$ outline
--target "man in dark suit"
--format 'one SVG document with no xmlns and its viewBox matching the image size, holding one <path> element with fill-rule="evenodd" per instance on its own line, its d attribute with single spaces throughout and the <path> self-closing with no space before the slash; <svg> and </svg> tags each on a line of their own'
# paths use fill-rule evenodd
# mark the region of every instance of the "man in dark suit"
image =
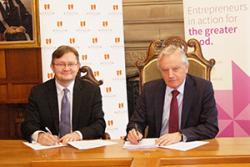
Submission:
<svg viewBox="0 0 250 167">
<path fill-rule="evenodd" d="M 94 139 L 99 138 L 104 134 L 106 125 L 104 119 L 104 114 L 102 108 L 102 100 L 100 88 L 78 78 L 77 75 L 80 65 L 78 52 L 72 47 L 68 46 L 60 46 L 52 54 L 51 68 L 55 75 L 55 77 L 42 84 L 35 86 L 32 90 L 30 95 L 27 109 L 28 109 L 27 115 L 21 127 L 24 138 L 29 141 L 35 141 L 44 145 L 52 145 L 59 142 L 66 143 L 70 141 L 75 141 L 85 139 Z"/>
<path fill-rule="evenodd" d="M 137 145 L 143 137 L 144 131 L 147 125 L 148 127 L 148 138 L 156 138 L 156 144 L 161 145 L 166 145 L 176 143 L 182 141 L 190 141 L 214 138 L 218 132 L 218 125 L 216 103 L 215 104 L 214 94 L 211 82 L 203 79 L 192 76 L 188 74 L 188 61 L 184 52 L 181 48 L 171 45 L 162 50 L 158 58 L 158 66 L 161 72 L 163 79 L 153 81 L 145 83 L 137 104 L 136 109 L 127 126 L 127 139 L 132 143 Z M 172 102 L 174 98 L 176 95 L 175 102 Z M 173 92 L 178 92 L 175 96 Z M 178 110 L 173 115 L 174 110 Z M 174 122 L 173 117 L 175 117 Z"/>
</svg>

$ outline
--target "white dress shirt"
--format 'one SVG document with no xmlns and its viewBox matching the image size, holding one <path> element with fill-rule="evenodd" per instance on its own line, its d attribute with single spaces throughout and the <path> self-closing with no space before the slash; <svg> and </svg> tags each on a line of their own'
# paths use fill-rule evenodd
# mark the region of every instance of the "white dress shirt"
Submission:
<svg viewBox="0 0 250 167">
<path fill-rule="evenodd" d="M 174 89 L 167 86 L 166 87 L 164 102 L 163 111 L 162 119 L 162 123 L 160 136 L 164 135 L 164 134 L 168 133 L 169 127 L 169 123 L 170 105 L 172 97 L 172 92 Z M 178 104 L 178 108 L 179 124 L 179 128 L 180 130 L 181 122 L 182 108 L 183 104 L 184 88 L 185 82 L 187 80 L 184 80 L 184 82 L 175 90 L 178 90 L 179 93 L 177 97 Z"/>
</svg>

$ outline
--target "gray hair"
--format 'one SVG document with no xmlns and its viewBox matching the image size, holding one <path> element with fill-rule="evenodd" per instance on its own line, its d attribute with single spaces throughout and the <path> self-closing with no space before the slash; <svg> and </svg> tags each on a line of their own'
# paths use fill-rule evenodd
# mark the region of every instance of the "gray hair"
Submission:
<svg viewBox="0 0 250 167">
<path fill-rule="evenodd" d="M 159 66 L 159 62 L 163 57 L 167 57 L 171 55 L 177 51 L 179 55 L 180 55 L 184 64 L 189 65 L 189 64 L 186 54 L 183 49 L 177 46 L 173 45 L 168 45 L 170 46 L 165 47 L 160 53 L 158 57 L 157 62 L 158 68 Z"/>
</svg>

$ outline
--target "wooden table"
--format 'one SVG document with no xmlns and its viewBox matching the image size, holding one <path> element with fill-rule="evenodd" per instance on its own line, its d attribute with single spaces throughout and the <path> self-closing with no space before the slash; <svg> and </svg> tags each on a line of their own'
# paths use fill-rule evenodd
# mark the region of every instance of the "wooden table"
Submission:
<svg viewBox="0 0 250 167">
<path fill-rule="evenodd" d="M 123 142 L 124 141 L 116 140 L 118 144 L 94 149 L 84 150 L 79 150 L 69 146 L 51 149 L 36 151 L 24 145 L 21 140 L 0 140 L 0 167 L 11 166 L 26 167 L 30 166 L 35 167 L 58 167 L 56 166 L 65 167 L 80 167 L 93 166 L 97 167 L 100 166 L 104 167 L 121 166 L 141 167 L 145 166 L 152 167 L 164 166 L 179 167 L 185 166 L 206 167 L 214 166 L 218 167 L 225 166 L 230 167 L 243 166 L 250 166 L 250 137 L 246 137 L 244 138 L 219 138 L 208 140 L 209 144 L 185 152 L 167 149 L 158 148 L 154 149 L 128 150 L 122 148 Z"/>
</svg>

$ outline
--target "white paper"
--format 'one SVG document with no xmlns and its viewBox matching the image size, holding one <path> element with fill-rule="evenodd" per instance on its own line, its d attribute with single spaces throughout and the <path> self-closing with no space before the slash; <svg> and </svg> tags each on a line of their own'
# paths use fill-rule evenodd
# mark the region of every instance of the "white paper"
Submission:
<svg viewBox="0 0 250 167">
<path fill-rule="evenodd" d="M 135 149 L 152 148 L 158 148 L 156 147 L 162 148 L 173 149 L 182 151 L 186 151 L 200 146 L 206 144 L 210 142 L 203 141 L 199 141 L 185 142 L 181 142 L 165 146 L 159 146 L 155 144 L 155 142 L 156 138 L 148 138 L 140 141 L 139 144 L 132 144 L 128 141 L 125 142 L 123 146 L 123 148 L 130 149 Z"/>
<path fill-rule="evenodd" d="M 200 146 L 208 143 L 209 142 L 201 141 L 194 141 L 190 142 L 181 142 L 165 146 L 160 146 L 161 148 L 176 149 L 174 150 L 186 151 Z"/>
<path fill-rule="evenodd" d="M 67 143 L 78 149 L 90 149 L 109 145 L 117 144 L 118 143 L 114 142 L 108 140 L 104 140 L 98 139 L 96 140 L 85 140 L 77 141 L 69 142 Z"/>
<path fill-rule="evenodd" d="M 138 144 L 133 144 L 128 141 L 125 142 L 123 146 L 123 148 L 130 149 L 136 149 L 151 148 L 155 148 L 159 146 L 155 145 L 155 142 L 156 138 L 144 138 L 146 139 L 142 139 Z"/>
<path fill-rule="evenodd" d="M 25 145 L 35 150 L 42 150 L 47 149 L 60 147 L 64 146 L 66 146 L 61 143 L 55 145 L 49 146 L 45 146 L 35 142 L 31 143 L 27 142 L 23 142 Z"/>
</svg>

